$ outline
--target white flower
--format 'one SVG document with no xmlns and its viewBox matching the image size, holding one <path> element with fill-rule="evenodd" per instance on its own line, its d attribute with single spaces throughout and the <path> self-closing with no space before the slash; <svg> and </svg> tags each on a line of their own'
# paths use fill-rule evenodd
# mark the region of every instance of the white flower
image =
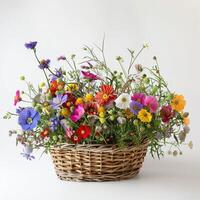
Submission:
<svg viewBox="0 0 200 200">
<path fill-rule="evenodd" d="M 123 93 L 115 100 L 116 106 L 117 107 L 121 109 L 125 109 L 129 108 L 131 99 L 131 96 L 127 93 Z"/>
<path fill-rule="evenodd" d="M 119 124 L 124 124 L 126 122 L 126 118 L 122 117 L 118 117 L 117 120 Z"/>
</svg>

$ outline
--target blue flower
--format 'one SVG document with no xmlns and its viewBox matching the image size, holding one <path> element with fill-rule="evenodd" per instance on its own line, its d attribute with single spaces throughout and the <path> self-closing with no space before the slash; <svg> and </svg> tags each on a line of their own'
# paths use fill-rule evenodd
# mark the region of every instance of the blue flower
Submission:
<svg viewBox="0 0 200 200">
<path fill-rule="evenodd" d="M 33 151 L 32 147 L 28 146 L 25 146 L 22 153 L 20 154 L 28 160 L 31 160 L 35 158 L 32 154 L 31 156 L 32 151 Z"/>
<path fill-rule="evenodd" d="M 24 108 L 19 114 L 18 122 L 21 126 L 23 130 L 28 131 L 32 130 L 37 126 L 38 122 L 40 119 L 40 115 L 37 111 L 32 108 Z"/>
<path fill-rule="evenodd" d="M 131 112 L 135 114 L 136 115 L 137 115 L 139 111 L 143 108 L 143 105 L 137 101 L 132 100 L 130 104 L 130 108 Z"/>
<path fill-rule="evenodd" d="M 44 60 L 41 60 L 39 66 L 37 66 L 41 69 L 49 68 L 50 59 L 45 59 L 47 60 L 42 59 Z"/>
<path fill-rule="evenodd" d="M 68 97 L 68 95 L 67 94 L 63 95 L 61 94 L 59 94 L 54 98 L 53 99 L 51 102 L 51 106 L 55 109 L 59 109 L 60 105 L 61 107 L 62 105 L 63 104 L 67 101 Z"/>
<path fill-rule="evenodd" d="M 51 123 L 50 128 L 53 133 L 56 129 L 57 130 L 59 123 L 59 122 L 58 118 L 54 117 L 56 118 L 52 118 L 50 119 Z"/>
<path fill-rule="evenodd" d="M 25 47 L 28 49 L 35 49 L 36 45 L 37 45 L 37 41 L 32 41 L 34 42 L 25 43 Z"/>
<path fill-rule="evenodd" d="M 52 74 L 49 75 L 52 82 L 53 81 L 57 79 L 57 78 L 61 78 L 63 75 L 62 69 L 60 67 L 59 69 L 55 69 L 55 74 L 56 75 Z"/>
</svg>

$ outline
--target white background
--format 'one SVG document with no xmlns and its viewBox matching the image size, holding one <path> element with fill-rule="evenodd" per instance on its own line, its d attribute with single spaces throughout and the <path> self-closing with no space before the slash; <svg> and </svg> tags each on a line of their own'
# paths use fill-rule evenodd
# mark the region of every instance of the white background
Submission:
<svg viewBox="0 0 200 200">
<path fill-rule="evenodd" d="M 146 199 L 161 199 L 182 200 L 187 199 L 200 200 L 200 144 L 199 119 L 200 79 L 199 51 L 200 43 L 200 0 L 126 0 L 121 1 L 113 0 L 59 0 L 55 1 L 45 0 L 41 1 L 19 0 L 0 0 L 0 112 L 4 113 L 8 110 L 14 111 L 13 102 L 13 96 L 16 89 L 24 88 L 23 83 L 19 81 L 19 75 L 23 74 L 35 84 L 43 79 L 43 74 L 39 70 L 31 52 L 24 48 L 24 43 L 31 40 L 37 40 L 39 53 L 41 57 L 52 59 L 52 63 L 57 65 L 56 58 L 63 54 L 68 56 L 72 53 L 79 55 L 83 44 L 100 43 L 105 32 L 106 38 L 106 54 L 111 67 L 118 68 L 117 63 L 112 61 L 118 55 L 127 56 L 126 47 L 138 50 L 145 41 L 151 45 L 137 62 L 153 65 L 152 56 L 157 55 L 163 73 L 168 82 L 171 89 L 185 95 L 187 102 L 187 109 L 191 114 L 191 132 L 187 141 L 192 139 L 194 143 L 194 149 L 183 148 L 183 155 L 175 158 L 167 155 L 162 160 L 154 160 L 148 155 L 140 174 L 136 179 L 118 182 L 96 183 L 79 183 L 59 181 L 56 176 L 49 155 L 31 162 L 26 161 L 19 155 L 21 149 L 15 147 L 14 138 L 8 138 L 8 130 L 12 128 L 19 128 L 14 120 L 7 121 L 0 119 L 1 132 L 0 137 L 0 200 L 9 200 L 18 199 L 22 200 L 43 199 L 51 200 L 56 199 L 62 200 L 67 199 L 80 199 L 85 200 L 96 199 L 135 199 L 139 200 Z"/>
</svg>

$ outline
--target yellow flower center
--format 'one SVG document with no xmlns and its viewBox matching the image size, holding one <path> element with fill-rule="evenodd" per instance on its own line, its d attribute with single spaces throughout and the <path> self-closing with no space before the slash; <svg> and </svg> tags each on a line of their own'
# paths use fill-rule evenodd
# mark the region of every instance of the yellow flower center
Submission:
<svg viewBox="0 0 200 200">
<path fill-rule="evenodd" d="M 85 134 L 85 131 L 83 130 L 82 129 L 81 134 Z"/>
<path fill-rule="evenodd" d="M 107 94 L 103 94 L 103 98 L 102 96 L 103 100 L 108 100 L 108 95 Z"/>
</svg>

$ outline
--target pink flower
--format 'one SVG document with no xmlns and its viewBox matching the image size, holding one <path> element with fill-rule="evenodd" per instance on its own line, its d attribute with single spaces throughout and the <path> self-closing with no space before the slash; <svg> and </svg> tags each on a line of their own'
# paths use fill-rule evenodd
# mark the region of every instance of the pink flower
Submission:
<svg viewBox="0 0 200 200">
<path fill-rule="evenodd" d="M 159 103 L 158 105 L 158 102 L 154 96 L 146 96 L 145 100 L 144 101 L 144 105 L 148 107 L 149 107 L 151 113 L 155 113 L 157 111 Z"/>
<path fill-rule="evenodd" d="M 71 138 L 72 134 L 73 136 L 73 132 L 72 128 L 66 128 L 66 136 L 70 138 Z"/>
<path fill-rule="evenodd" d="M 145 97 L 146 97 L 144 93 L 135 93 L 135 94 L 131 96 L 131 100 L 138 102 L 143 105 L 144 105 Z"/>
<path fill-rule="evenodd" d="M 20 92 L 18 89 L 16 92 L 16 94 L 14 98 L 14 105 L 16 106 L 18 102 L 20 102 L 21 101 Z"/>
<path fill-rule="evenodd" d="M 94 74 L 88 71 L 87 72 L 85 71 L 81 71 L 81 72 L 84 77 L 84 78 L 92 80 L 100 80 L 101 78 Z"/>
<path fill-rule="evenodd" d="M 79 106 L 76 106 L 73 112 L 70 117 L 70 119 L 74 122 L 76 122 L 84 115 L 85 111 L 83 106 L 81 105 L 77 105 Z"/>
</svg>

